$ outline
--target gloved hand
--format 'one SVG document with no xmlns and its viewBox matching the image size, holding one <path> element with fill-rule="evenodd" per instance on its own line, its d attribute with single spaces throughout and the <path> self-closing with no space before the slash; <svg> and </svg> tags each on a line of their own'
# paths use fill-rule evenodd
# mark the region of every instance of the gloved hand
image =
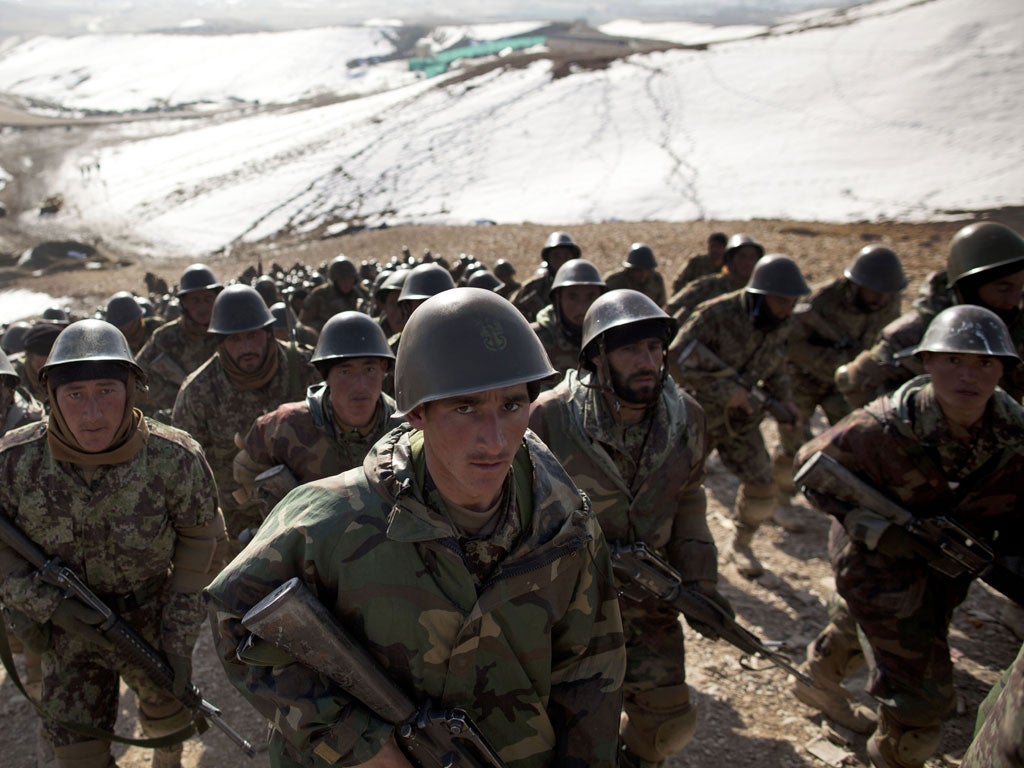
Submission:
<svg viewBox="0 0 1024 768">
<path fill-rule="evenodd" d="M 82 636 L 106 650 L 113 650 L 112 644 L 98 631 L 94 627 L 100 624 L 104 619 L 103 615 L 73 598 L 68 598 L 59 603 L 56 610 L 50 617 L 50 623 L 71 634 Z"/>
<path fill-rule="evenodd" d="M 920 558 L 931 559 L 939 552 L 922 539 L 899 526 L 891 524 L 884 531 L 878 541 L 876 548 L 878 552 L 891 558 L 904 559 Z"/>
<path fill-rule="evenodd" d="M 191 655 L 187 656 L 171 653 L 165 653 L 168 664 L 173 672 L 173 676 L 172 692 L 175 698 L 181 699 L 189 689 L 191 685 L 192 663 Z"/>
<path fill-rule="evenodd" d="M 735 613 L 727 599 L 719 593 L 711 583 L 692 582 L 685 585 L 689 589 L 699 593 L 722 609 L 730 618 L 735 618 Z M 687 623 L 695 630 L 703 636 L 711 640 L 719 640 L 719 633 L 710 625 L 687 618 Z"/>
</svg>

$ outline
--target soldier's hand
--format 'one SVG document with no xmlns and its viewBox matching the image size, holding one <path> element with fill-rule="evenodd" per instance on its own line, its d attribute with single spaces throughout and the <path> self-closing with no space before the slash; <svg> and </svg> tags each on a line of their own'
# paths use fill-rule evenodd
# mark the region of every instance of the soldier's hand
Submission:
<svg viewBox="0 0 1024 768">
<path fill-rule="evenodd" d="M 192 660 L 191 655 L 187 656 L 171 653 L 166 653 L 167 662 L 173 673 L 172 692 L 175 698 L 181 699 L 190 688 L 191 684 L 192 664 Z"/>
<path fill-rule="evenodd" d="M 730 618 L 735 618 L 735 612 L 726 598 L 717 591 L 712 583 L 693 582 L 685 586 L 699 593 L 722 609 Z M 688 618 L 687 623 L 695 630 L 703 636 L 711 640 L 719 640 L 719 635 L 715 628 L 707 624 L 693 621 Z"/>
<path fill-rule="evenodd" d="M 362 768 L 414 768 L 397 745 L 393 736 L 386 742 L 381 750 L 370 760 L 361 764 Z"/>
<path fill-rule="evenodd" d="M 880 537 L 876 546 L 878 552 L 891 558 L 904 559 L 919 558 L 930 559 L 936 556 L 938 552 L 917 536 L 896 525 L 892 524 L 887 527 Z"/>
<path fill-rule="evenodd" d="M 748 414 L 752 414 L 755 410 L 750 400 L 749 392 L 741 388 L 737 388 L 734 393 L 725 404 L 725 409 L 735 408 L 743 410 Z"/>
<path fill-rule="evenodd" d="M 70 598 L 61 601 L 50 618 L 51 623 L 69 633 L 85 637 L 95 644 L 107 650 L 113 650 L 112 644 L 98 631 L 94 627 L 100 624 L 105 618 L 100 614 L 77 600 Z"/>
</svg>

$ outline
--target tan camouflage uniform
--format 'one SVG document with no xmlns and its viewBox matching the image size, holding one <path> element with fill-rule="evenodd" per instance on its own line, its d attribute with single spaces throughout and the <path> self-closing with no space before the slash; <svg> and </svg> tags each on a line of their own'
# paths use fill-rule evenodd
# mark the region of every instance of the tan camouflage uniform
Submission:
<svg viewBox="0 0 1024 768">
<path fill-rule="evenodd" d="M 607 286 L 607 290 L 622 289 L 629 289 L 636 290 L 652 299 L 658 307 L 664 307 L 667 301 L 667 295 L 663 276 L 655 269 L 649 270 L 645 279 L 640 286 L 634 285 L 629 276 L 630 269 L 622 268 L 603 277 Z"/>
<path fill-rule="evenodd" d="M 1001 679 L 993 688 L 979 709 L 978 722 L 973 740 L 960 763 L 960 768 L 1020 768 L 1024 763 L 1024 645 L 1013 664 L 1004 673 Z"/>
<path fill-rule="evenodd" d="M 319 332 L 328 319 L 343 311 L 354 311 L 367 312 L 370 305 L 370 299 L 357 284 L 348 294 L 341 294 L 333 284 L 329 282 L 319 286 L 310 292 L 303 305 L 300 316 L 301 322 L 312 327 Z"/>
<path fill-rule="evenodd" d="M 272 512 L 242 556 L 227 567 L 208 590 L 218 651 L 230 679 L 272 724 L 271 764 L 275 766 L 360 764 L 374 756 L 394 730 L 321 677 L 258 640 L 240 660 L 235 651 L 247 634 L 238 621 L 246 610 L 287 579 L 297 575 L 365 645 L 399 685 L 416 698 L 430 698 L 445 707 L 464 707 L 509 768 L 556 766 L 614 768 L 625 656 L 618 608 L 605 540 L 588 505 L 546 447 L 528 431 L 512 466 L 496 531 L 484 538 L 459 538 L 425 469 L 422 433 L 403 425 L 377 443 L 361 468 L 297 488 Z"/>
<path fill-rule="evenodd" d="M 706 451 L 704 413 L 694 399 L 678 390 L 668 377 L 658 401 L 646 418 L 637 424 L 623 424 L 615 418 L 600 390 L 582 385 L 575 371 L 570 371 L 555 389 L 540 396 L 531 415 L 531 427 L 550 448 L 580 489 L 590 497 L 606 539 L 619 543 L 643 543 L 666 558 L 680 572 L 687 583 L 713 587 L 717 581 L 717 552 L 706 521 L 706 498 L 702 484 Z M 684 747 L 695 732 L 697 716 L 686 681 L 684 636 L 678 612 L 648 603 L 621 602 L 628 657 L 624 688 L 624 707 L 629 722 L 623 737 L 633 754 L 657 764 Z"/>
<path fill-rule="evenodd" d="M 559 320 L 558 310 L 552 304 L 548 304 L 537 315 L 537 319 L 532 323 L 531 327 L 540 340 L 553 367 L 561 374 L 576 368 L 579 361 L 580 346 L 578 341 L 574 342 L 568 335 L 563 325 Z"/>
<path fill-rule="evenodd" d="M 702 277 L 717 274 L 721 269 L 721 261 L 716 265 L 713 257 L 708 253 L 692 256 L 674 280 L 672 286 L 673 294 L 677 293 L 688 284 Z"/>
<path fill-rule="evenodd" d="M 217 336 L 207 333 L 207 329 L 184 315 L 158 328 L 143 348 L 136 354 L 136 361 L 146 374 L 149 391 L 139 395 L 139 408 L 148 414 L 168 421 L 181 384 L 187 376 L 209 359 L 217 351 L 219 340 Z"/>
<path fill-rule="evenodd" d="M 513 304 L 524 316 L 531 323 L 535 321 L 539 312 L 550 303 L 550 292 L 554 276 L 546 271 L 542 274 L 536 275 L 526 282 L 513 296 L 511 300 Z"/>
<path fill-rule="evenodd" d="M 743 288 L 746 284 L 730 272 L 722 272 L 703 277 L 685 286 L 671 297 L 667 303 L 666 312 L 675 318 L 681 325 L 693 314 L 699 304 Z"/>
</svg>

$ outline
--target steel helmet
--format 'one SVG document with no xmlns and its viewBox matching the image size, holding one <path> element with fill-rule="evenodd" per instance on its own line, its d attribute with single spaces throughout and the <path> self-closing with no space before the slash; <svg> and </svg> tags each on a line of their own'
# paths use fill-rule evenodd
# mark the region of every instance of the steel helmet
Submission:
<svg viewBox="0 0 1024 768">
<path fill-rule="evenodd" d="M 425 263 L 412 268 L 406 277 L 399 298 L 399 302 L 422 300 L 456 287 L 451 274 L 443 267 L 435 263 Z"/>
<path fill-rule="evenodd" d="M 663 338 L 667 343 L 676 332 L 678 325 L 677 321 L 666 313 L 651 299 L 643 293 L 630 289 L 616 289 L 604 293 L 593 302 L 587 311 L 583 321 L 580 363 L 589 368 L 589 358 L 596 353 L 596 344 L 600 337 L 611 330 L 634 324 L 645 324 L 641 329 L 645 334 L 644 339 L 649 335 Z"/>
<path fill-rule="evenodd" d="M 144 316 L 144 311 L 130 292 L 122 291 L 111 296 L 107 303 L 105 314 L 106 321 L 119 328 L 124 327 Z"/>
<path fill-rule="evenodd" d="M 333 316 L 326 322 L 321 331 L 311 360 L 325 377 L 330 366 L 321 366 L 326 362 L 348 358 L 379 357 L 393 361 L 395 357 L 380 325 L 364 313 L 356 311 L 344 311 Z"/>
<path fill-rule="evenodd" d="M 411 270 L 403 267 L 392 271 L 380 273 L 384 276 L 379 283 L 375 290 L 375 296 L 379 302 L 384 294 L 394 290 L 400 293 Z"/>
<path fill-rule="evenodd" d="M 426 402 L 525 383 L 537 382 L 556 374 L 540 341 L 522 314 L 509 302 L 493 292 L 477 288 L 462 287 L 426 300 L 411 316 L 401 335 L 395 371 L 395 389 L 398 408 L 404 414 Z"/>
<path fill-rule="evenodd" d="M 0 381 L 8 386 L 12 388 L 18 385 L 20 378 L 7 356 L 1 349 L 0 351 Z"/>
<path fill-rule="evenodd" d="M 45 309 L 40 318 L 47 321 L 62 322 L 66 323 L 70 321 L 70 317 L 68 313 L 64 308 L 57 306 L 52 306 Z"/>
<path fill-rule="evenodd" d="M 790 258 L 780 254 L 770 254 L 758 260 L 754 267 L 745 291 L 752 293 L 794 298 L 809 294 L 811 290 L 805 281 L 796 262 Z"/>
<path fill-rule="evenodd" d="M 658 266 L 653 251 L 646 243 L 632 243 L 626 259 L 623 263 L 623 267 L 634 269 L 654 269 Z"/>
<path fill-rule="evenodd" d="M 208 290 L 219 290 L 224 287 L 217 279 L 210 268 L 204 264 L 196 263 L 191 265 L 184 270 L 180 279 L 179 288 L 176 295 L 180 297 L 193 291 Z"/>
<path fill-rule="evenodd" d="M 1021 361 L 1007 327 L 995 312 L 976 305 L 957 305 L 943 310 L 931 321 L 915 353 L 930 352 L 1000 356 L 1006 366 L 1015 365 Z"/>
<path fill-rule="evenodd" d="M 908 283 L 899 259 L 893 251 L 881 245 L 867 245 L 860 250 L 853 261 L 844 271 L 844 276 L 857 285 L 881 293 L 895 293 L 904 289 Z"/>
<path fill-rule="evenodd" d="M 494 266 L 493 273 L 504 282 L 508 282 L 508 280 L 516 274 L 516 270 L 513 264 L 505 259 L 498 259 Z"/>
<path fill-rule="evenodd" d="M 267 275 L 261 275 L 254 280 L 253 287 L 262 298 L 268 307 L 277 302 L 279 299 L 277 287 L 275 280 L 271 277 Z"/>
<path fill-rule="evenodd" d="M 342 254 L 335 257 L 330 263 L 328 269 L 328 279 L 332 282 L 348 278 L 357 279 L 358 275 L 358 271 L 356 265 L 344 255 Z"/>
<path fill-rule="evenodd" d="M 569 234 L 564 232 L 552 232 L 548 237 L 541 252 L 541 256 L 542 260 L 546 261 L 548 252 L 553 249 L 561 247 L 571 249 L 574 253 L 573 259 L 581 257 L 581 249 L 573 240 Z"/>
<path fill-rule="evenodd" d="M 486 268 L 481 268 L 472 272 L 466 282 L 466 286 L 480 288 L 487 290 L 496 291 L 504 287 L 505 284 Z"/>
<path fill-rule="evenodd" d="M 136 362 L 125 337 L 118 328 L 106 321 L 94 319 L 87 319 L 71 323 L 57 336 L 46 362 L 40 369 L 40 377 L 43 381 L 54 368 L 72 363 L 99 362 L 110 362 L 123 363 L 135 374 L 137 381 L 141 384 L 145 382 L 145 374 Z"/>
<path fill-rule="evenodd" d="M 728 241 L 724 257 L 726 264 L 730 261 L 738 249 L 746 245 L 754 247 L 759 253 L 759 258 L 764 256 L 765 251 L 764 247 L 750 236 L 742 233 L 738 233 L 731 236 Z"/>
<path fill-rule="evenodd" d="M 555 274 L 549 294 L 549 301 L 553 302 L 556 291 L 564 287 L 576 285 L 592 285 L 600 287 L 603 293 L 607 287 L 596 266 L 586 259 L 578 258 L 567 261 Z"/>
<path fill-rule="evenodd" d="M 253 287 L 242 285 L 233 285 L 221 290 L 214 303 L 208 333 L 225 336 L 241 333 L 272 326 L 274 322 L 274 317 L 261 297 Z"/>
<path fill-rule="evenodd" d="M 962 279 L 980 274 L 995 268 L 1019 264 L 1020 269 L 1024 270 L 1024 241 L 1019 234 L 1005 225 L 992 221 L 974 223 L 960 229 L 951 240 L 950 249 L 946 270 L 948 285 L 953 286 Z"/>
<path fill-rule="evenodd" d="M 9 325 L 5 331 L 0 346 L 3 352 L 11 354 L 24 351 L 25 347 L 25 337 L 32 325 L 24 321 L 18 321 Z"/>
</svg>

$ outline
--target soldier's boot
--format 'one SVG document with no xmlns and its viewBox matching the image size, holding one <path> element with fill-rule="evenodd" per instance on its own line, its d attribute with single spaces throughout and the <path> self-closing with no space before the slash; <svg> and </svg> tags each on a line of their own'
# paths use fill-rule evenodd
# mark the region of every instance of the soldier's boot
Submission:
<svg viewBox="0 0 1024 768">
<path fill-rule="evenodd" d="M 54 751 L 57 768 L 117 768 L 110 751 L 110 745 L 108 741 L 94 740 L 68 745 L 55 747 Z"/>
<path fill-rule="evenodd" d="M 938 750 L 941 737 L 941 725 L 922 727 L 906 727 L 896 722 L 889 712 L 887 707 L 883 706 L 879 710 L 879 720 L 878 727 L 867 743 L 867 751 L 873 766 L 877 768 L 922 768 L 929 757 Z"/>
<path fill-rule="evenodd" d="M 152 764 L 152 768 L 181 768 L 181 760 L 183 749 L 182 743 L 173 746 L 157 748 L 153 750 Z"/>
<path fill-rule="evenodd" d="M 150 738 L 159 738 L 178 732 L 191 722 L 191 713 L 177 701 L 168 697 L 161 701 L 139 701 L 140 724 L 145 735 Z M 158 748 L 153 751 L 152 764 L 153 768 L 181 768 L 181 758 L 183 745 L 179 743 L 171 746 Z"/>
<path fill-rule="evenodd" d="M 778 503 L 773 514 L 773 522 L 788 532 L 797 533 L 805 531 L 806 527 L 802 519 L 791 507 L 791 502 L 796 489 L 792 480 L 794 456 L 780 448 L 775 452 L 772 462 L 772 473 L 777 491 L 777 497 Z"/>
<path fill-rule="evenodd" d="M 877 719 L 873 710 L 855 700 L 841 684 L 847 675 L 863 665 L 864 657 L 856 637 L 849 637 L 833 624 L 829 624 L 807 647 L 807 660 L 802 669 L 815 683 L 814 688 L 797 680 L 793 680 L 792 691 L 797 699 L 806 705 L 818 710 L 837 723 L 857 733 L 868 734 L 875 730 Z"/>
<path fill-rule="evenodd" d="M 629 713 L 623 713 L 620 724 L 620 740 L 619 765 L 623 768 L 657 768 L 664 765 L 667 759 L 684 748 L 693 738 L 697 725 L 697 708 L 690 700 L 688 687 L 685 683 L 679 686 L 669 686 L 639 693 L 627 706 Z"/>
<path fill-rule="evenodd" d="M 1024 607 L 1009 599 L 1004 605 L 1000 615 L 1000 622 L 1009 629 L 1020 640 L 1024 640 Z"/>
<path fill-rule="evenodd" d="M 733 540 L 726 550 L 725 555 L 726 560 L 733 563 L 741 575 L 749 579 L 756 578 L 764 573 L 764 568 L 752 551 L 751 542 L 754 534 L 761 524 L 772 518 L 777 506 L 776 494 L 777 490 L 774 484 L 765 486 L 742 483 L 737 494 L 737 514 L 738 520 Z"/>
<path fill-rule="evenodd" d="M 754 579 L 764 574 L 763 566 L 752 550 L 751 544 L 753 536 L 757 529 L 746 525 L 742 523 L 738 523 L 732 540 L 724 553 L 727 561 L 733 563 L 739 573 L 745 578 Z"/>
</svg>

